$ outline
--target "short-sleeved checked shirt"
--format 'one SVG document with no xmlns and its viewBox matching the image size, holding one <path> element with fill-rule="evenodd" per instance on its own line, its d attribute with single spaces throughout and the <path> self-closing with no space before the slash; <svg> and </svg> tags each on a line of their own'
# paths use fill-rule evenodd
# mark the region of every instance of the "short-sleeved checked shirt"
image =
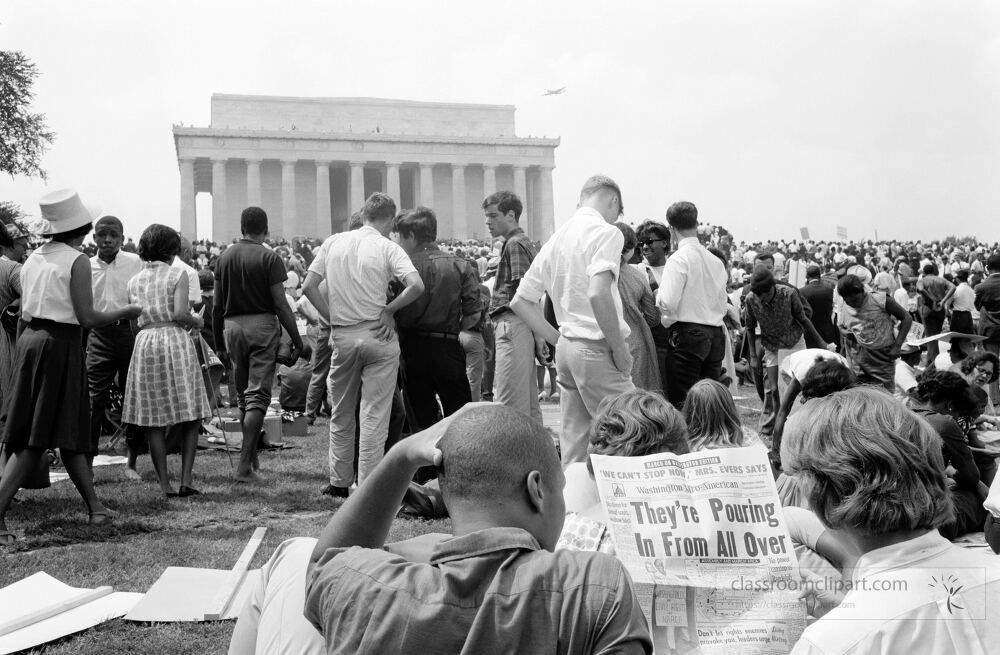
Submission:
<svg viewBox="0 0 1000 655">
<path fill-rule="evenodd" d="M 534 245 L 521 229 L 517 228 L 507 237 L 501 252 L 497 273 L 489 310 L 490 316 L 496 316 L 505 311 L 509 310 L 509 304 L 517 290 L 518 283 L 524 276 L 538 252 Z"/>
</svg>

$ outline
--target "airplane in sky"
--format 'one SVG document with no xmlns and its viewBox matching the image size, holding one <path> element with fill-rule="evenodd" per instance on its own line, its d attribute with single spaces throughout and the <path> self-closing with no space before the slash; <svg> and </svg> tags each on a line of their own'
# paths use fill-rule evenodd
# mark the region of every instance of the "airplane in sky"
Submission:
<svg viewBox="0 0 1000 655">
<path fill-rule="evenodd" d="M 562 87 L 557 89 L 547 90 L 542 96 L 547 96 L 558 95 L 564 93 L 567 87 Z"/>
</svg>

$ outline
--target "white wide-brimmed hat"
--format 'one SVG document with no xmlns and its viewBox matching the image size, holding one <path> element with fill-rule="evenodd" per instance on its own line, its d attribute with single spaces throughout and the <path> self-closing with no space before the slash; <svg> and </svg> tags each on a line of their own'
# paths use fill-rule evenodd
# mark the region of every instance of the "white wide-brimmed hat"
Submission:
<svg viewBox="0 0 1000 655">
<path fill-rule="evenodd" d="M 84 205 L 76 191 L 69 189 L 61 189 L 48 193 L 39 200 L 40 210 L 43 221 L 41 235 L 48 236 L 64 233 L 84 226 L 94 221 L 95 215 L 99 212 L 93 212 Z"/>
</svg>

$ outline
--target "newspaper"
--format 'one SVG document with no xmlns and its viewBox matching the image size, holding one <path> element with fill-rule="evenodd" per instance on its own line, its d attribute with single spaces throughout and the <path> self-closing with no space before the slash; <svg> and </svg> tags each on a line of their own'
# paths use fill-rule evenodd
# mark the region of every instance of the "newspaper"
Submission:
<svg viewBox="0 0 1000 655">
<path fill-rule="evenodd" d="M 797 562 L 765 450 L 758 446 L 697 452 L 679 456 L 667 453 L 638 457 L 592 456 L 593 468 L 617 556 L 624 563 L 636 585 L 641 604 L 651 626 L 658 655 L 665 652 L 740 655 L 774 655 L 788 653 L 805 628 L 805 608 L 798 598 L 800 588 Z"/>
</svg>

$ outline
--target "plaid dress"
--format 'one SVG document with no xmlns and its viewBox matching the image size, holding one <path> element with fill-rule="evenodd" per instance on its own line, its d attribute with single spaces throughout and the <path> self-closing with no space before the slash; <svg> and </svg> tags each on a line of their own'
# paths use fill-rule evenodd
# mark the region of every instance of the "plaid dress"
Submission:
<svg viewBox="0 0 1000 655">
<path fill-rule="evenodd" d="M 141 305 L 144 309 L 138 320 L 140 331 L 136 338 L 124 396 L 123 423 L 149 427 L 167 426 L 210 417 L 211 412 L 197 355 L 190 335 L 177 324 L 152 327 L 145 327 L 151 324 L 172 321 L 174 291 L 179 281 L 182 271 L 162 262 L 146 262 L 141 272 L 128 282 L 129 301 Z"/>
</svg>

